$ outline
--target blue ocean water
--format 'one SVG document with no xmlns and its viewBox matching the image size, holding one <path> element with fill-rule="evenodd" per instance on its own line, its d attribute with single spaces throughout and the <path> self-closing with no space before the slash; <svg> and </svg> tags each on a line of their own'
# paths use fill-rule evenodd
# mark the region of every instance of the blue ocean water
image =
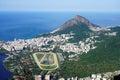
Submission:
<svg viewBox="0 0 120 80">
<path fill-rule="evenodd" d="M 7 57 L 6 55 L 0 55 L 0 80 L 8 80 L 12 75 L 12 73 L 7 71 L 4 67 L 3 64 L 3 59 Z"/>
<path fill-rule="evenodd" d="M 13 38 L 20 39 L 25 39 L 32 38 L 39 34 L 41 34 L 52 31 L 57 28 L 61 25 L 66 21 L 72 18 L 76 15 L 80 15 L 85 17 L 91 21 L 92 23 L 102 26 L 111 26 L 120 25 L 120 13 L 101 13 L 85 12 L 0 12 L 0 41 L 10 41 L 15 39 Z"/>
</svg>

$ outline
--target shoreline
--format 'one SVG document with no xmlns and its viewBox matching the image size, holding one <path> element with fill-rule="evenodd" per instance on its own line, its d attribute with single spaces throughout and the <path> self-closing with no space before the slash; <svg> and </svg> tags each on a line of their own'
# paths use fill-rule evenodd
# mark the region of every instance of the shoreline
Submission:
<svg viewBox="0 0 120 80">
<path fill-rule="evenodd" d="M 0 70 L 1 68 L 0 76 L 2 76 L 2 79 L 4 80 L 8 79 L 6 80 L 9 80 L 11 77 L 12 79 L 13 73 L 8 70 L 5 66 L 4 64 L 4 60 L 9 56 L 5 54 L 0 54 Z M 5 74 L 5 75 L 4 76 L 4 74 Z"/>
</svg>

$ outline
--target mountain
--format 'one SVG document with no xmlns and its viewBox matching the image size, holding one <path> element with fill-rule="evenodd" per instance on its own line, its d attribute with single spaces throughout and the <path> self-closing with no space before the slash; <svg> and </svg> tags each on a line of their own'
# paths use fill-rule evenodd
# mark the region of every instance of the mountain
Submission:
<svg viewBox="0 0 120 80">
<path fill-rule="evenodd" d="M 67 21 L 57 29 L 51 32 L 51 35 L 55 35 L 68 34 L 72 32 L 73 34 L 74 32 L 74 37 L 72 39 L 68 40 L 73 43 L 78 42 L 81 40 L 83 40 L 85 38 L 90 37 L 91 33 L 95 33 L 100 31 L 101 29 L 102 28 L 92 23 L 87 19 L 81 16 L 77 15 L 75 17 Z"/>
<path fill-rule="evenodd" d="M 69 20 L 62 25 L 57 29 L 52 32 L 53 33 L 60 31 L 61 31 L 70 27 L 74 27 L 73 26 L 78 24 L 81 23 L 85 24 L 90 30 L 95 31 L 99 31 L 100 29 L 98 26 L 92 23 L 87 19 L 81 16 L 77 15 L 75 17 Z"/>
<path fill-rule="evenodd" d="M 107 72 L 111 72 L 115 71 L 120 70 L 120 26 L 108 27 L 109 28 L 105 27 L 103 28 L 92 23 L 84 17 L 78 15 L 71 19 L 62 25 L 56 30 L 50 33 L 38 36 L 40 38 L 35 38 L 27 40 L 21 40 L 10 42 L 3 44 L 1 42 L 1 47 L 2 45 L 4 49 L 8 48 L 8 50 L 12 50 L 14 45 L 15 49 L 15 51 L 17 54 L 14 53 L 9 55 L 13 55 L 15 57 L 10 57 L 10 59 L 5 61 L 7 62 L 4 64 L 7 66 L 10 71 L 14 71 L 14 75 L 22 72 L 22 74 L 28 76 L 26 77 L 30 77 L 31 76 L 26 74 L 28 74 L 29 71 L 32 75 L 40 74 L 42 75 L 51 74 L 55 74 L 56 77 L 70 78 L 71 77 L 86 77 L 91 75 L 92 74 L 96 74 L 100 73 L 102 75 Z M 58 54 L 60 53 L 60 56 L 56 57 L 58 58 L 59 68 L 56 69 L 58 70 L 53 71 L 39 70 L 39 68 L 35 63 L 31 56 L 34 53 L 41 51 L 39 52 L 44 52 L 46 53 L 50 51 Z M 18 69 L 17 73 L 16 72 L 18 65 L 23 68 L 18 68 Z M 2 54 L 5 50 L 1 48 L 1 52 Z M 30 62 L 26 62 L 31 64 L 25 64 L 27 63 L 23 61 L 26 60 Z M 28 68 L 28 72 L 27 71 L 26 65 Z M 12 63 L 13 63 L 13 65 L 9 65 Z M 29 69 L 32 68 L 32 71 L 30 70 Z M 15 69 L 15 70 L 12 69 L 16 68 Z M 20 49 L 18 48 L 21 47 Z M 28 79 L 31 80 L 33 79 Z"/>
<path fill-rule="evenodd" d="M 120 26 L 109 27 L 105 27 L 103 28 L 92 23 L 88 20 L 85 18 L 81 16 L 77 15 L 72 19 L 69 20 L 62 25 L 56 30 L 52 32 L 54 33 L 51 33 L 56 35 L 65 34 L 69 34 L 71 31 L 74 35 L 73 34 L 73 38 L 69 39 L 67 43 L 65 43 L 65 44 L 69 43 L 77 45 L 79 48 L 80 49 L 84 49 L 84 46 L 80 47 L 81 44 L 78 44 L 81 42 L 85 44 L 85 45 L 89 44 L 88 45 L 95 41 L 94 45 L 91 46 L 96 46 L 96 48 L 92 49 L 85 54 L 83 52 L 83 54 L 79 56 L 79 60 L 78 61 L 74 61 L 78 56 L 73 58 L 72 57 L 73 61 L 65 61 L 63 65 L 66 65 L 61 68 L 60 75 L 66 77 L 74 76 L 78 75 L 78 77 L 84 77 L 88 76 L 92 74 L 99 73 L 112 72 L 118 70 L 120 70 L 119 64 L 120 58 Z M 62 52 L 64 56 L 65 55 L 67 54 L 67 56 L 75 53 L 66 52 Z M 95 37 L 90 43 L 86 41 L 94 37 Z M 66 45 L 61 45 L 64 46 Z M 68 47 L 70 47 L 69 45 Z"/>
</svg>

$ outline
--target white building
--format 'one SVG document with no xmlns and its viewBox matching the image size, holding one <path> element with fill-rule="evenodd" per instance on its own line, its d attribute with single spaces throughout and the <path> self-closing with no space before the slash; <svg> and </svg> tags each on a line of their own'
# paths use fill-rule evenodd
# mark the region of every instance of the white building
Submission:
<svg viewBox="0 0 120 80">
<path fill-rule="evenodd" d="M 35 75 L 35 80 L 42 80 L 42 76 L 40 75 Z"/>
<path fill-rule="evenodd" d="M 45 75 L 45 80 L 50 80 L 50 75 Z"/>
</svg>

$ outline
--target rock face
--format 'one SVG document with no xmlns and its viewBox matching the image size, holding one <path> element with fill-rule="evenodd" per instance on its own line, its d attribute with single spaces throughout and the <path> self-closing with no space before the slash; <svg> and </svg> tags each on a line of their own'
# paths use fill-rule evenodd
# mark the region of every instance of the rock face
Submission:
<svg viewBox="0 0 120 80">
<path fill-rule="evenodd" d="M 95 26 L 91 23 L 90 22 L 90 21 L 85 18 L 81 16 L 78 15 L 76 16 L 72 19 L 63 24 L 59 29 L 59 30 L 63 30 L 64 29 L 72 26 L 81 22 L 85 24 L 89 27 L 93 27 Z"/>
<path fill-rule="evenodd" d="M 62 25 L 57 29 L 51 32 L 51 33 L 55 33 L 56 32 L 61 31 L 67 28 L 72 27 L 72 26 L 77 24 L 82 23 L 86 24 L 90 30 L 95 31 L 100 31 L 102 29 L 100 27 L 96 26 L 93 24 L 87 19 L 81 16 L 78 15 L 76 16 L 72 19 L 69 20 Z"/>
</svg>

